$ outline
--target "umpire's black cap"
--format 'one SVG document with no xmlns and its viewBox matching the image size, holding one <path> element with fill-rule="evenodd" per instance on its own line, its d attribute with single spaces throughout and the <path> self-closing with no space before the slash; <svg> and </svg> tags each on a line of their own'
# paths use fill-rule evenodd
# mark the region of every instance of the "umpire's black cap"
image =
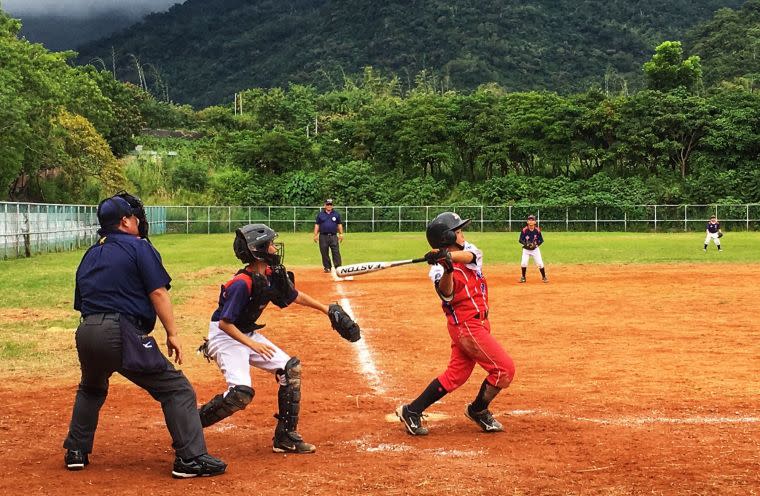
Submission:
<svg viewBox="0 0 760 496">
<path fill-rule="evenodd" d="M 134 215 L 134 211 L 130 204 L 125 199 L 118 196 L 115 196 L 104 200 L 99 205 L 97 211 L 97 216 L 101 227 L 109 227 L 117 225 L 123 217 Z"/>
</svg>

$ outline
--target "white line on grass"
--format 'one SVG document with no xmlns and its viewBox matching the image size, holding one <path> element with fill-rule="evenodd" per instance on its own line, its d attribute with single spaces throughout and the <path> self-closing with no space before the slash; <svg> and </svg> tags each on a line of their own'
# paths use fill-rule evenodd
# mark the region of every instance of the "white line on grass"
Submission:
<svg viewBox="0 0 760 496">
<path fill-rule="evenodd" d="M 386 392 L 381 382 L 379 373 L 375 364 L 365 335 L 360 340 L 353 344 L 357 355 L 363 377 L 365 378 L 368 384 L 376 394 L 382 395 Z M 341 297 L 340 304 L 353 319 L 357 320 L 352 309 L 350 302 L 339 283 L 337 289 L 338 293 Z"/>
</svg>

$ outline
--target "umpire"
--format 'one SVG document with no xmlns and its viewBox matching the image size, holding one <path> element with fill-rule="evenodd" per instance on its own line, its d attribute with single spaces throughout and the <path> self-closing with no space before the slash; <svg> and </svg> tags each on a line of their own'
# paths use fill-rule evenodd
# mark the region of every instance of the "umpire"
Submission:
<svg viewBox="0 0 760 496">
<path fill-rule="evenodd" d="M 153 329 L 158 315 L 166 331 L 166 346 L 175 363 L 181 364 L 183 356 L 168 292 L 171 279 L 162 264 L 160 255 L 147 239 L 148 227 L 143 206 L 139 199 L 123 192 L 100 202 L 97 213 L 100 226 L 98 242 L 87 250 L 76 272 L 74 308 L 81 312 L 81 320 L 75 338 L 81 369 L 81 378 L 75 400 L 68 434 L 64 442 L 66 467 L 70 470 L 82 470 L 89 462 L 100 410 L 106 399 L 110 376 L 116 371 L 145 390 L 160 403 L 176 454 L 172 474 L 176 478 L 219 475 L 226 471 L 226 464 L 208 454 L 198 412 L 195 392 L 186 377 L 161 352 L 155 341 L 149 334 Z"/>
<path fill-rule="evenodd" d="M 333 210 L 333 200 L 329 198 L 325 201 L 324 208 L 317 214 L 314 229 L 314 243 L 318 242 L 322 259 L 323 269 L 325 273 L 331 272 L 331 262 L 328 253 L 328 249 L 332 252 L 333 266 L 338 267 L 342 265 L 339 243 L 343 241 L 343 225 L 339 212 Z"/>
</svg>

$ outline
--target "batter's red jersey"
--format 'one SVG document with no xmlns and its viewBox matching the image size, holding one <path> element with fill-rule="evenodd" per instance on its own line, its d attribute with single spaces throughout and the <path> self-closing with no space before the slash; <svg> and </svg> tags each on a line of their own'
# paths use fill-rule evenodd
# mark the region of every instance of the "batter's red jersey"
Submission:
<svg viewBox="0 0 760 496">
<path fill-rule="evenodd" d="M 472 320 L 486 320 L 488 312 L 488 296 L 487 283 L 482 271 L 482 252 L 473 244 L 465 242 L 463 250 L 475 254 L 475 262 L 467 264 L 454 263 L 453 282 L 453 295 L 449 301 L 442 301 L 442 308 L 447 317 L 449 324 L 457 324 Z M 433 265 L 430 270 L 429 276 L 434 283 L 438 283 L 444 272 L 443 266 Z"/>
</svg>

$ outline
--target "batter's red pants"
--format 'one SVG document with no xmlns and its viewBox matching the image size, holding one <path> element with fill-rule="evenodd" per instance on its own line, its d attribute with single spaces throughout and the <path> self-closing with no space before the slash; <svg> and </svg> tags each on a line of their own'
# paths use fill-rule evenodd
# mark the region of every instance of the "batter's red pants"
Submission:
<svg viewBox="0 0 760 496">
<path fill-rule="evenodd" d="M 504 349 L 491 334 L 489 320 L 471 320 L 457 324 L 448 323 L 448 330 L 452 341 L 451 348 L 451 356 L 447 369 L 437 378 L 447 392 L 451 392 L 466 382 L 470 376 L 476 363 L 488 372 L 487 381 L 492 385 L 502 389 L 508 387 L 513 379 L 515 372 L 515 366 L 512 359 Z"/>
</svg>

